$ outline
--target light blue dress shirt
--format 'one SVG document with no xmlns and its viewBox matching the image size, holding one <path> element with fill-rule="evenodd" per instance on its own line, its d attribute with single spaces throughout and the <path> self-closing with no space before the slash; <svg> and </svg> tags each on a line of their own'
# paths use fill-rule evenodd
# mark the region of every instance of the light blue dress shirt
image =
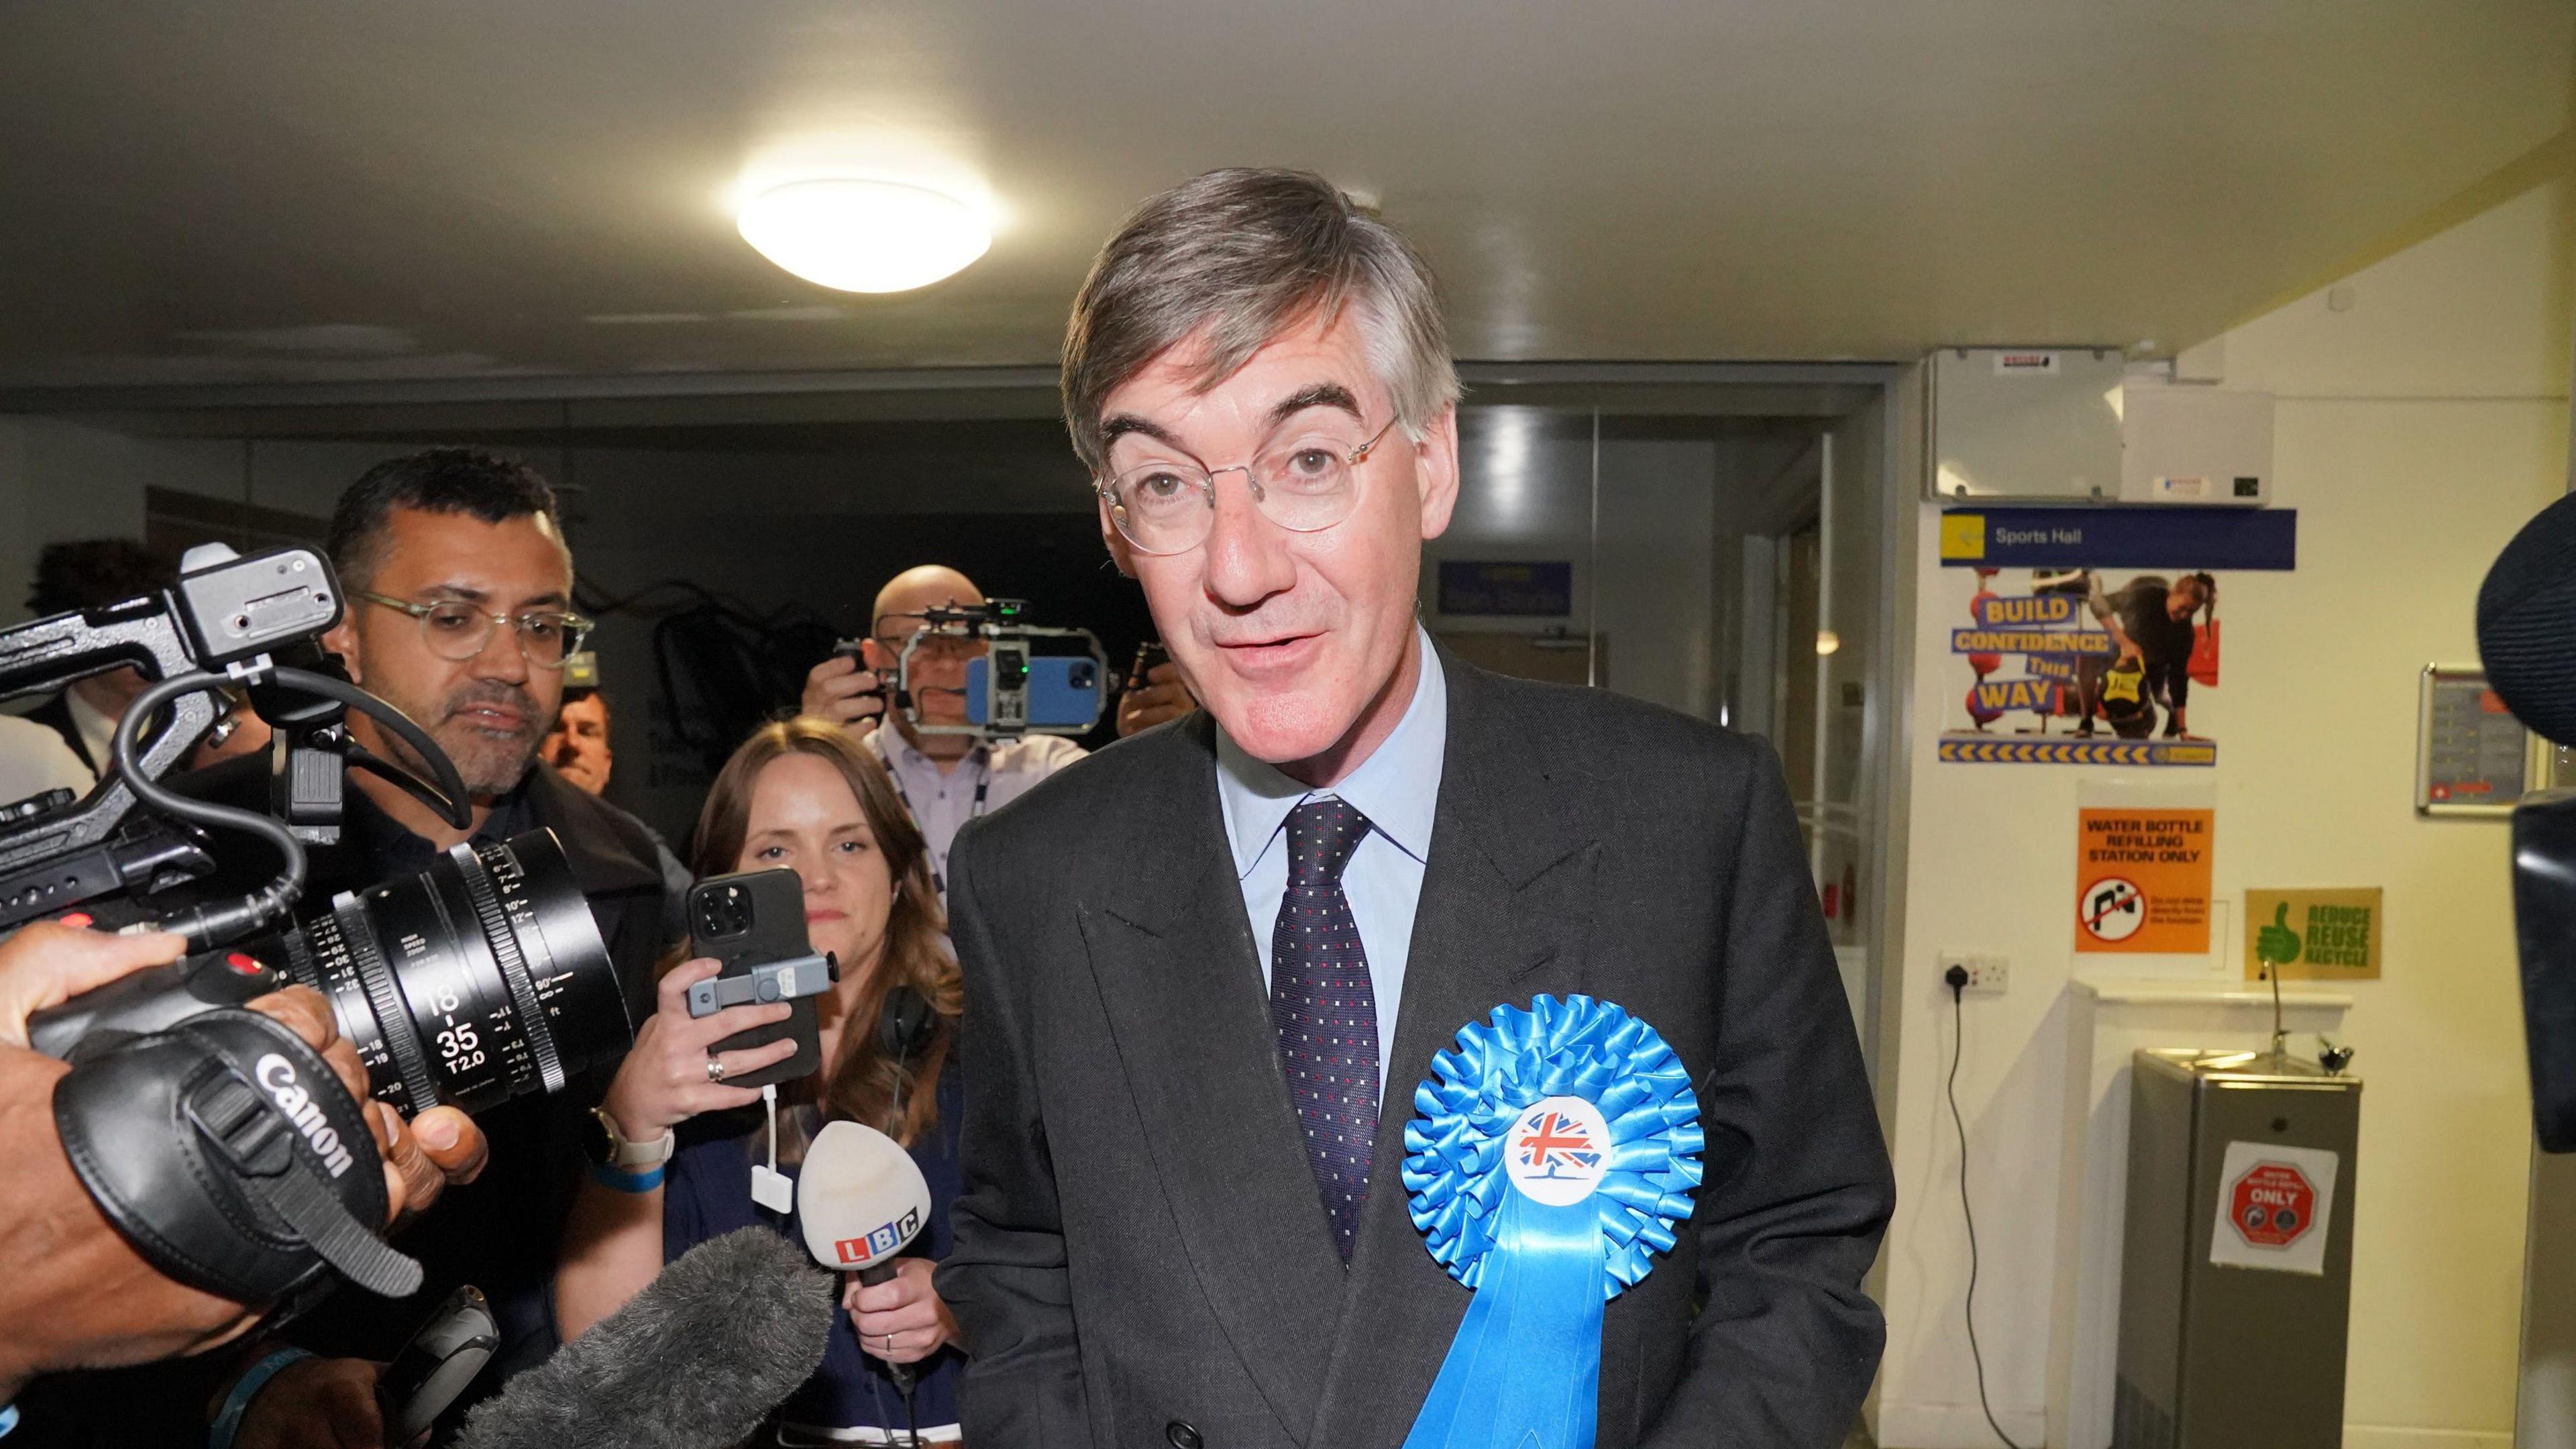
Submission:
<svg viewBox="0 0 2576 1449">
<path fill-rule="evenodd" d="M 1272 969 L 1275 928 L 1287 886 L 1286 818 L 1304 800 L 1336 795 L 1363 814 L 1372 825 L 1344 868 L 1342 882 L 1369 965 L 1377 1025 L 1381 1103 L 1434 819 L 1446 743 L 1446 681 L 1428 635 L 1417 624 L 1418 676 L 1414 694 L 1395 730 L 1354 772 L 1328 789 L 1311 789 L 1242 751 L 1219 727 L 1217 734 L 1221 810 L 1267 992 Z"/>
</svg>

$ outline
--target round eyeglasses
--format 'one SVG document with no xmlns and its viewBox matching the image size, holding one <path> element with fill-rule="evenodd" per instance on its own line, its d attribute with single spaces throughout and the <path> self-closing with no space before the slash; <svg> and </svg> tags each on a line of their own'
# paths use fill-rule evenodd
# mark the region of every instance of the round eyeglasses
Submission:
<svg viewBox="0 0 2576 1449">
<path fill-rule="evenodd" d="M 353 591 L 358 598 L 411 615 L 419 624 L 424 639 L 432 653 L 453 663 L 473 659 L 485 652 L 497 628 L 506 623 L 514 629 L 522 654 L 532 665 L 559 670 L 570 655 L 578 652 L 594 626 L 592 621 L 564 609 L 538 609 L 514 615 L 487 613 L 459 599 L 424 603 L 408 601 L 366 591 Z"/>
<path fill-rule="evenodd" d="M 1243 472 L 1257 508 L 1269 521 L 1293 532 L 1318 532 L 1335 526 L 1353 513 L 1360 493 L 1356 468 L 1370 456 L 1395 423 L 1392 419 L 1364 441 L 1354 441 L 1357 427 L 1307 426 L 1286 440 L 1273 444 L 1247 464 L 1212 470 L 1167 460 L 1121 470 L 1095 486 L 1119 532 L 1138 551 L 1151 555 L 1179 554 L 1201 545 L 1211 533 L 1215 518 L 1215 474 Z"/>
</svg>

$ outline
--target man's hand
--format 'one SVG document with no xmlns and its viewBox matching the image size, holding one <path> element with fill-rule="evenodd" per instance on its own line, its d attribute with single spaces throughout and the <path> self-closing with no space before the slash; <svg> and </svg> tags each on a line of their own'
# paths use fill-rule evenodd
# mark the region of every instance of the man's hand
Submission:
<svg viewBox="0 0 2576 1449">
<path fill-rule="evenodd" d="M 239 1449 L 402 1449 L 382 1444 L 383 1425 L 374 1390 L 383 1365 L 366 1360 L 317 1358 L 299 1361 L 278 1372 L 252 1400 L 243 1416 L 235 1442 Z"/>
<path fill-rule="evenodd" d="M 27 1018 L 136 971 L 175 962 L 184 952 L 184 938 L 170 933 L 115 935 L 88 929 L 90 917 L 76 914 L 57 922 L 32 922 L 0 944 L 0 1044 L 28 1046 Z"/>
<path fill-rule="evenodd" d="M 881 1284 L 864 1285 L 854 1275 L 845 1282 L 843 1300 L 864 1353 L 895 1364 L 916 1363 L 961 1337 L 958 1323 L 933 1286 L 934 1263 L 927 1259 L 908 1257 L 896 1259 L 897 1275 Z"/>
<path fill-rule="evenodd" d="M 1117 732 L 1121 738 L 1187 714 L 1197 707 L 1197 702 L 1182 679 L 1175 663 L 1166 661 L 1148 670 L 1143 686 L 1122 693 L 1116 715 Z"/>
<path fill-rule="evenodd" d="M 823 660 L 808 672 L 800 706 L 802 713 L 831 720 L 855 734 L 862 733 L 885 712 L 885 687 L 874 671 L 863 668 L 859 659 L 837 654 Z"/>
<path fill-rule="evenodd" d="M 366 1074 L 352 1046 L 337 1035 L 336 1020 L 319 993 L 300 985 L 253 1000 L 249 1007 L 287 1026 L 322 1055 L 354 1099 L 363 1104 L 385 1168 L 390 1223 L 401 1221 L 426 1209 L 447 1182 L 468 1182 L 479 1174 L 489 1151 L 480 1129 L 461 1110 L 443 1105 L 423 1112 L 408 1125 L 391 1107 L 368 1096 Z"/>
</svg>

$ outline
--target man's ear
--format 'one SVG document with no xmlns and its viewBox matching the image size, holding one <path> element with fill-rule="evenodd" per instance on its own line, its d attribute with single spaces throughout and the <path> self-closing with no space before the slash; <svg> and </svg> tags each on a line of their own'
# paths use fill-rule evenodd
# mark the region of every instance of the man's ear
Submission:
<svg viewBox="0 0 2576 1449">
<path fill-rule="evenodd" d="M 341 620 L 322 636 L 319 643 L 323 650 L 340 658 L 352 682 L 363 686 L 364 682 L 354 614 L 344 614 Z"/>
<path fill-rule="evenodd" d="M 1415 468 L 1420 501 L 1421 538 L 1427 540 L 1439 537 L 1449 527 L 1460 484 L 1455 404 L 1451 404 L 1426 426 L 1415 448 Z"/>
<path fill-rule="evenodd" d="M 872 636 L 862 640 L 860 648 L 862 664 L 872 671 L 885 672 L 894 670 L 898 664 L 897 656 Z"/>
<path fill-rule="evenodd" d="M 1117 530 L 1107 499 L 1097 499 L 1098 516 L 1103 540 L 1118 573 L 1131 580 L 1137 577 L 1130 545 L 1122 533 Z"/>
</svg>

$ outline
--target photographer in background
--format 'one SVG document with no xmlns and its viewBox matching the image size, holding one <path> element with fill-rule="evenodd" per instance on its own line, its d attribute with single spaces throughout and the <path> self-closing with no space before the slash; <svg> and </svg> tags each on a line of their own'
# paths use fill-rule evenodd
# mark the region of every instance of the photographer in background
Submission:
<svg viewBox="0 0 2576 1449">
<path fill-rule="evenodd" d="M 309 901 L 418 872 L 460 840 L 497 841 L 540 826 L 555 832 L 619 972 L 633 1023 L 651 1014 L 653 965 L 678 924 L 679 868 L 641 823 L 537 763 L 538 745 L 561 705 L 561 668 L 589 625 L 570 610 L 573 572 L 549 485 L 530 467 L 478 450 L 439 447 L 374 466 L 340 497 L 326 545 L 349 607 L 325 642 L 356 682 L 416 720 L 448 754 L 472 796 L 472 828 L 458 832 L 393 784 L 365 771 L 349 772 L 340 843 L 310 850 Z M 288 1337 L 314 1354 L 260 1382 L 240 1421 L 239 1447 L 371 1445 L 375 1365 L 394 1356 L 424 1313 L 461 1283 L 482 1288 L 500 1325 L 501 1347 L 457 1408 L 493 1391 L 507 1375 L 543 1359 L 557 1344 L 546 1293 L 561 1229 L 595 1124 L 590 1113 L 606 1083 L 576 1078 L 563 1095 L 522 1097 L 483 1114 L 494 1167 L 399 1242 L 427 1271 L 422 1291 L 400 1304 L 343 1291 L 291 1326 Z M 89 1409 L 103 1443 L 166 1443 L 181 1430 L 202 1434 L 209 1399 L 221 1404 L 240 1384 L 183 1392 L 160 1381 L 98 1393 Z M 246 808 L 264 809 L 270 781 L 266 758 L 237 759 L 177 782 L 181 790 Z M 371 720 L 351 712 L 349 734 L 367 750 L 422 773 L 424 764 Z M 244 851 L 239 882 L 220 877 L 211 887 L 243 889 L 272 863 Z"/>
<path fill-rule="evenodd" d="M 933 881 L 944 900 L 949 848 L 962 825 L 1006 804 L 1087 752 L 1063 736 L 1031 734 L 1017 740 L 989 741 L 970 734 L 920 733 L 901 710 L 887 716 L 887 692 L 908 641 L 926 627 L 925 612 L 933 607 L 984 603 L 985 595 L 964 574 L 942 565 L 922 565 L 897 574 L 877 594 L 860 662 L 835 654 L 808 672 L 801 712 L 840 724 L 877 755 L 927 842 Z M 913 653 L 912 690 L 923 722 L 935 725 L 965 725 L 967 661 L 986 654 L 985 640 L 933 634 Z"/>
<path fill-rule="evenodd" d="M 97 608 L 166 589 L 176 582 L 177 569 L 129 538 L 104 538 L 51 543 L 40 549 L 27 606 L 33 619 Z M 138 669 L 125 666 L 78 679 L 25 714 L 26 718 L 53 730 L 96 776 L 106 772 L 111 734 L 128 705 L 148 684 Z"/>
<path fill-rule="evenodd" d="M 27 1017 L 132 972 L 179 959 L 183 940 L 167 933 L 121 935 L 88 929 L 89 916 L 30 924 L 0 942 L 0 1159 L 11 1163 L 10 1190 L 0 1201 L 0 1324 L 0 1430 L 16 1416 L 7 1406 L 35 1374 L 144 1362 L 213 1349 L 245 1331 L 258 1312 L 172 1281 L 150 1266 L 100 1212 L 64 1154 L 51 1109 L 54 1086 L 71 1068 L 27 1047 Z M 485 1161 L 484 1140 L 472 1121 L 454 1108 L 435 1108 L 410 1125 L 380 1102 L 366 1111 L 384 1161 L 390 1215 L 399 1218 L 427 1207 L 447 1181 L 470 1181 Z M 317 994 L 300 986 L 262 998 L 250 1006 L 285 1025 L 322 1053 L 354 1098 L 365 1100 L 365 1074 L 351 1045 L 337 1038 L 332 1013 Z M 53 1423 L 38 1398 L 29 1403 L 28 1443 L 70 1426 Z M 422 1146 L 434 1123 L 439 1147 Z"/>
</svg>

